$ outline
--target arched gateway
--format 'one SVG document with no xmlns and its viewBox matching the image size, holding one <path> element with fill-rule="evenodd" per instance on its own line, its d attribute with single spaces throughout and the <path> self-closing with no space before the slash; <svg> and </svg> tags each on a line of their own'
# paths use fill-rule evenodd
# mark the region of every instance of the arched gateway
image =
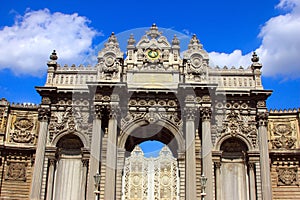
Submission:
<svg viewBox="0 0 300 200">
<path fill-rule="evenodd" d="M 268 151 L 265 122 L 267 118 L 265 101 L 271 92 L 263 89 L 261 82 L 261 65 L 258 58 L 254 52 L 251 66 L 245 69 L 241 68 L 224 69 L 209 67 L 209 57 L 196 36 L 192 36 L 185 52 L 180 52 L 179 40 L 175 35 L 171 42 L 162 34 L 154 24 L 137 43 L 132 34 L 128 40 L 126 58 L 121 51 L 116 37 L 113 33 L 98 55 L 98 62 L 95 67 L 60 66 L 57 62 L 57 54 L 53 52 L 48 63 L 48 74 L 45 86 L 36 88 L 42 97 L 42 101 L 39 111 L 40 127 L 31 190 L 31 199 L 59 200 L 60 198 L 85 199 L 125 200 L 164 199 L 189 200 L 200 199 L 202 195 L 207 199 L 271 199 Z M 161 154 L 162 158 L 154 164 L 139 164 L 137 158 L 142 155 L 137 145 L 148 140 L 158 140 L 166 145 Z M 95 184 L 94 177 L 99 172 L 101 180 Z M 202 174 L 208 179 L 205 185 L 201 185 Z M 156 171 L 152 177 L 148 173 L 150 169 Z M 233 185 L 232 190 L 227 190 L 229 185 Z M 76 176 L 76 181 L 71 178 Z"/>
</svg>

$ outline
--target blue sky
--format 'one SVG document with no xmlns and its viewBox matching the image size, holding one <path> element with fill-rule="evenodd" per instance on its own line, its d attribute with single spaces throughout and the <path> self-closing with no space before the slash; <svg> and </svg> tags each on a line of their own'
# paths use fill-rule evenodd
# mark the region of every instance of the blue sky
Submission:
<svg viewBox="0 0 300 200">
<path fill-rule="evenodd" d="M 212 64 L 232 66 L 247 66 L 251 63 L 249 59 L 252 52 L 257 51 L 263 65 L 263 82 L 265 89 L 275 90 L 267 103 L 268 108 L 289 108 L 300 107 L 300 65 L 299 61 L 300 43 L 300 0 L 286 0 L 266 1 L 254 0 L 250 1 L 230 0 L 225 1 L 221 0 L 204 1 L 200 0 L 170 1 L 117 1 L 75 0 L 69 1 L 47 0 L 12 0 L 8 1 L 0 0 L 1 5 L 0 11 L 0 96 L 12 102 L 27 102 L 40 103 L 39 95 L 35 91 L 34 86 L 40 86 L 44 84 L 47 67 L 46 63 L 53 49 L 57 49 L 59 58 L 58 62 L 62 65 L 80 64 L 92 52 L 113 32 L 120 34 L 129 30 L 133 32 L 137 29 L 143 27 L 150 27 L 154 22 L 160 27 L 177 31 L 189 36 L 195 33 L 212 59 Z"/>
</svg>

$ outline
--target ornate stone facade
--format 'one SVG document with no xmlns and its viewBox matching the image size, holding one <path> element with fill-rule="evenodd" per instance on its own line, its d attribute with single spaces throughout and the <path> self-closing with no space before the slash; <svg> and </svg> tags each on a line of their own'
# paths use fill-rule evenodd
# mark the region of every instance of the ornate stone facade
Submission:
<svg viewBox="0 0 300 200">
<path fill-rule="evenodd" d="M 0 146 L 1 150 L 0 175 L 0 199 L 29 199 L 38 200 L 81 199 L 94 200 L 96 195 L 99 199 L 135 200 L 140 199 L 184 200 L 199 199 L 204 195 L 206 199 L 300 199 L 299 185 L 300 135 L 299 127 L 300 110 L 267 110 L 266 101 L 273 91 L 264 89 L 261 80 L 261 64 L 257 55 L 253 53 L 249 66 L 229 69 L 209 66 L 209 57 L 196 35 L 192 36 L 186 50 L 181 54 L 179 38 L 175 36 L 169 41 L 155 24 L 137 41 L 132 34 L 128 40 L 126 57 L 120 49 L 117 36 L 113 33 L 98 54 L 98 62 L 93 66 L 59 66 L 57 52 L 53 51 L 48 62 L 48 71 L 45 85 L 35 88 L 42 98 L 41 105 L 27 105 L 11 104 L 4 99 L 0 100 Z M 156 140 L 165 144 L 158 158 L 145 158 L 137 145 L 148 140 Z M 205 193 L 200 180 L 203 173 L 207 178 Z M 95 187 L 94 176 L 100 173 L 100 183 Z M 73 182 L 69 186 L 65 181 Z"/>
</svg>

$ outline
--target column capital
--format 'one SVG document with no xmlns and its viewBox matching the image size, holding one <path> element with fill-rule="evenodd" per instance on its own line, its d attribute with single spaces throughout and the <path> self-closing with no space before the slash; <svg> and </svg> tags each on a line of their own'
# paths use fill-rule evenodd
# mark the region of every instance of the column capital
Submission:
<svg viewBox="0 0 300 200">
<path fill-rule="evenodd" d="M 54 166 L 56 162 L 56 160 L 53 156 L 53 158 L 49 158 L 49 164 L 50 166 Z"/>
<path fill-rule="evenodd" d="M 267 111 L 263 112 L 257 113 L 257 117 L 258 125 L 261 126 L 267 126 L 268 118 L 268 112 Z"/>
<path fill-rule="evenodd" d="M 110 105 L 109 110 L 109 119 L 118 119 L 118 117 L 120 114 L 120 108 L 118 103 L 114 102 Z"/>
<path fill-rule="evenodd" d="M 210 121 L 211 117 L 211 114 L 212 112 L 210 107 L 203 107 L 205 108 L 201 108 L 200 111 L 202 121 Z"/>
<path fill-rule="evenodd" d="M 94 119 L 102 119 L 103 113 L 102 115 L 103 111 L 103 106 L 101 105 L 95 105 L 94 108 Z"/>
<path fill-rule="evenodd" d="M 184 110 L 184 118 L 185 116 L 186 120 L 189 120 L 194 121 L 196 117 L 196 111 L 197 111 L 196 107 L 185 107 Z"/>
<path fill-rule="evenodd" d="M 219 161 L 215 161 L 217 162 L 214 162 L 216 168 L 220 169 L 221 167 L 221 162 Z"/>
<path fill-rule="evenodd" d="M 38 110 L 38 117 L 39 121 L 44 122 L 48 122 L 48 121 L 50 117 L 50 109 L 47 105 L 47 107 L 40 107 Z"/>
<path fill-rule="evenodd" d="M 89 161 L 88 159 L 82 159 L 82 166 L 84 167 L 88 167 Z"/>
<path fill-rule="evenodd" d="M 249 169 L 253 170 L 255 165 L 255 163 L 250 161 L 249 160 L 248 165 Z"/>
</svg>

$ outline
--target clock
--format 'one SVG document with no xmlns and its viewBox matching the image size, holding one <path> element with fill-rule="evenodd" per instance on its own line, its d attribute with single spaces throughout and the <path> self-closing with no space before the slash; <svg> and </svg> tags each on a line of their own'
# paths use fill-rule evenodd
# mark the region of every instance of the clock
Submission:
<svg viewBox="0 0 300 200">
<path fill-rule="evenodd" d="M 152 60 L 158 59 L 159 55 L 160 55 L 160 51 L 158 49 L 154 50 L 153 49 L 149 49 L 148 51 L 147 49 L 146 55 L 147 53 L 147 57 L 150 59 L 154 59 Z"/>
</svg>

